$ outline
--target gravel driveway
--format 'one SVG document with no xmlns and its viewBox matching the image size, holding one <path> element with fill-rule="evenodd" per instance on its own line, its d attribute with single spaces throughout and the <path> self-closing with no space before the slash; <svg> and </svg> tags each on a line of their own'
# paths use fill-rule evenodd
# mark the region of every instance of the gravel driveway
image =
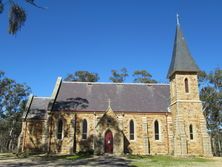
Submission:
<svg viewBox="0 0 222 167">
<path fill-rule="evenodd" d="M 13 159 L 1 159 L 0 162 L 0 167 L 19 167 L 17 166 L 30 167 L 34 166 L 36 167 L 49 166 L 54 167 L 52 166 L 66 167 L 64 166 L 86 167 L 84 166 L 91 167 L 98 167 L 96 166 L 103 167 L 114 167 L 112 166 L 119 167 L 128 167 L 131 161 L 123 157 L 107 156 L 95 156 L 91 158 L 90 158 L 75 160 L 75 161 L 63 159 L 53 160 L 40 160 L 31 158 L 21 159 L 11 158 Z"/>
</svg>

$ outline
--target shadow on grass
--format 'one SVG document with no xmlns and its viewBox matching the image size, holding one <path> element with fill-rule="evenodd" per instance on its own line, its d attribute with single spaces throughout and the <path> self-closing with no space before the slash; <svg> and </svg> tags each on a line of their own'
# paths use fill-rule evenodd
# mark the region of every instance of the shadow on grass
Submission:
<svg viewBox="0 0 222 167">
<path fill-rule="evenodd" d="M 39 155 L 31 156 L 27 158 L 18 159 L 9 161 L 3 161 L 0 163 L 0 167 L 5 166 L 13 167 L 16 166 L 23 166 L 27 167 L 36 166 L 63 166 L 94 166 L 92 167 L 99 166 L 104 166 L 111 167 L 109 166 L 122 167 L 136 167 L 136 165 L 131 165 L 132 160 L 122 157 L 110 155 L 97 156 L 86 154 L 77 154 L 75 155 L 53 155 L 55 156 Z"/>
<path fill-rule="evenodd" d="M 80 159 L 85 159 L 93 157 L 93 155 L 91 154 L 75 154 L 73 155 L 49 155 L 34 157 L 32 157 L 32 159 L 45 161 L 49 161 L 62 160 L 74 160 L 72 161 Z"/>
<path fill-rule="evenodd" d="M 0 160 L 4 160 L 13 159 L 19 158 L 15 155 L 17 154 L 9 153 L 0 153 Z"/>
<path fill-rule="evenodd" d="M 73 155 L 48 155 L 44 154 L 30 155 L 26 158 L 22 158 L 7 160 L 0 161 L 0 167 L 7 166 L 11 167 L 18 166 L 32 167 L 33 166 L 68 166 L 88 166 L 95 167 L 99 166 L 116 167 L 136 167 L 136 165 L 131 165 L 132 160 L 125 158 L 127 157 L 122 157 L 111 155 L 96 156 L 91 154 L 81 153 Z M 4 155 L 4 157 L 8 157 L 9 155 Z M 11 157 L 12 153 L 10 156 Z"/>
</svg>

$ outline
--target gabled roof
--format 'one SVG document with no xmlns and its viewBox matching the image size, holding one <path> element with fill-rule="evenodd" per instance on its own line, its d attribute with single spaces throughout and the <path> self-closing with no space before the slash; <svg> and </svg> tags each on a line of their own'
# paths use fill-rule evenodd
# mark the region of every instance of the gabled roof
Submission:
<svg viewBox="0 0 222 167">
<path fill-rule="evenodd" d="M 174 44 L 173 52 L 170 66 L 168 72 L 167 77 L 169 78 L 176 72 L 198 72 L 200 71 L 194 60 L 191 55 L 187 46 L 182 32 L 179 24 L 177 24 L 176 29 L 176 33 L 175 37 Z"/>
<path fill-rule="evenodd" d="M 48 106 L 50 102 L 52 99 L 48 97 L 33 97 L 31 101 L 30 106 L 28 106 L 27 111 L 23 114 L 23 118 L 28 119 L 45 119 L 47 114 Z"/>
<path fill-rule="evenodd" d="M 60 88 L 55 102 L 53 107 L 53 111 L 71 110 L 86 111 L 92 111 L 94 112 L 101 111 L 105 112 L 109 104 L 110 99 L 110 105 L 115 113 L 116 111 L 123 112 L 166 112 L 169 105 L 169 84 L 131 84 L 105 83 L 69 82 L 63 81 Z"/>
</svg>

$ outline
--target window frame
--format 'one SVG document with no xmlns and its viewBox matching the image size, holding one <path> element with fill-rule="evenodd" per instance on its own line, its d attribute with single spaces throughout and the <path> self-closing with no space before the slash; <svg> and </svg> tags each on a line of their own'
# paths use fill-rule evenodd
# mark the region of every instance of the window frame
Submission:
<svg viewBox="0 0 222 167">
<path fill-rule="evenodd" d="M 191 123 L 189 126 L 189 134 L 190 140 L 194 140 L 194 136 L 193 125 Z"/>
<path fill-rule="evenodd" d="M 61 119 L 58 119 L 57 124 L 57 132 L 56 137 L 58 140 L 62 140 L 63 138 L 64 124 L 64 123 L 63 119 L 59 118 Z"/>
<path fill-rule="evenodd" d="M 88 133 L 88 123 L 87 119 L 83 119 L 82 124 L 82 139 L 85 140 L 87 139 Z"/>
<path fill-rule="evenodd" d="M 132 141 L 136 140 L 135 139 L 135 123 L 133 122 L 135 122 L 132 118 L 129 122 L 129 139 Z M 131 125 L 133 126 L 131 130 Z M 133 131 L 134 132 L 131 131 L 132 129 Z M 133 124 L 131 124 L 131 123 L 132 123 Z"/>
<path fill-rule="evenodd" d="M 156 141 L 160 141 L 160 124 L 158 120 L 155 120 L 154 123 L 154 140 Z M 156 125 L 156 123 L 157 123 L 157 124 Z M 157 126 L 157 127 L 156 128 L 156 126 Z M 157 131 L 156 132 L 156 130 L 157 130 Z"/>
<path fill-rule="evenodd" d="M 185 78 L 184 81 L 185 93 L 189 93 L 189 82 L 188 78 Z"/>
</svg>

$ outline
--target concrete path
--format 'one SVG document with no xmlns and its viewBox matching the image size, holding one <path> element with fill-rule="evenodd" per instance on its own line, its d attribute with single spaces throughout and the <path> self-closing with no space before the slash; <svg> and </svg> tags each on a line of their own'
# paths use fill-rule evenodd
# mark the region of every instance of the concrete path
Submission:
<svg viewBox="0 0 222 167">
<path fill-rule="evenodd" d="M 90 158 L 75 160 L 76 161 L 62 159 L 54 160 L 41 160 L 28 158 L 24 159 L 1 159 L 0 162 L 0 167 L 22 167 L 33 167 L 31 166 L 40 167 L 47 166 L 52 167 L 56 166 L 61 167 L 69 166 L 69 167 L 73 166 L 78 167 L 129 167 L 130 165 L 131 160 L 129 160 L 123 157 L 107 156 L 95 156 L 91 158 Z"/>
</svg>

